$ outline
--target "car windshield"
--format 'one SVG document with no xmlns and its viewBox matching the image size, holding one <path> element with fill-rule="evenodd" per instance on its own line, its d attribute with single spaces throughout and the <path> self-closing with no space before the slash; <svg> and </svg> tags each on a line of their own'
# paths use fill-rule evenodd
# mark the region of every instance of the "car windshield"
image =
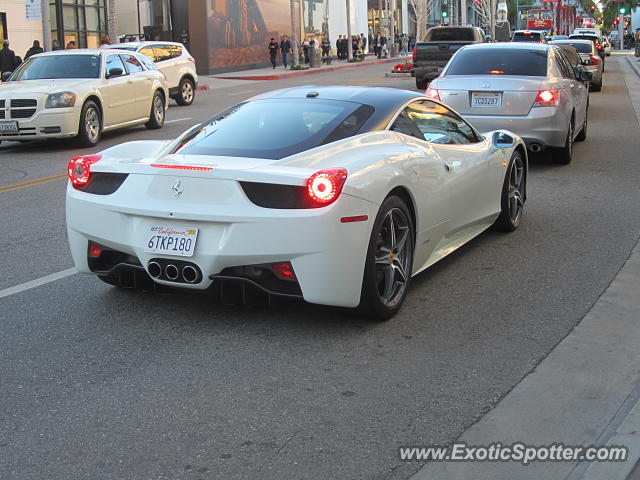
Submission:
<svg viewBox="0 0 640 480">
<path fill-rule="evenodd" d="M 589 40 L 595 43 L 599 42 L 598 41 L 598 37 L 594 35 L 572 35 L 571 34 L 570 39 L 575 40 Z"/>
<path fill-rule="evenodd" d="M 347 102 L 313 99 L 264 99 L 251 101 L 231 108 L 213 119 L 191 140 L 180 150 L 180 154 L 224 156 L 271 159 L 280 159 L 328 143 L 355 135 L 374 110 L 371 106 Z"/>
<path fill-rule="evenodd" d="M 542 35 L 537 32 L 515 32 L 512 39 L 513 42 L 542 42 Z"/>
<path fill-rule="evenodd" d="M 10 81 L 20 81 L 44 79 L 85 78 L 99 78 L 100 68 L 100 57 L 95 55 L 66 55 L 51 55 L 32 57 L 20 66 L 12 76 Z"/>
<path fill-rule="evenodd" d="M 451 60 L 444 75 L 501 75 L 524 76 L 547 76 L 547 52 L 542 50 L 530 50 L 519 48 L 485 48 L 481 49 L 465 49 L 458 52 Z"/>
</svg>

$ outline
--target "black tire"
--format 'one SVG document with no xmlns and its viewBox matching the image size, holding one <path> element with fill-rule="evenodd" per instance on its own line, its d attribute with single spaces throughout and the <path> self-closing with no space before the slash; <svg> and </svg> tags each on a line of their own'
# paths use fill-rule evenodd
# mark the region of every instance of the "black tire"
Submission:
<svg viewBox="0 0 640 480">
<path fill-rule="evenodd" d="M 592 86 L 592 91 L 599 92 L 602 90 L 602 78 L 598 84 L 591 84 Z"/>
<path fill-rule="evenodd" d="M 494 229 L 504 232 L 514 232 L 519 226 L 521 221 L 525 199 L 526 177 L 525 161 L 521 153 L 517 150 L 512 154 L 503 184 L 501 199 L 501 213 L 493 224 Z"/>
<path fill-rule="evenodd" d="M 100 112 L 100 110 L 95 102 L 89 99 L 83 106 L 81 111 L 77 136 L 76 137 L 77 142 L 80 146 L 87 147 L 93 147 L 99 142 L 102 131 L 102 118 Z"/>
<path fill-rule="evenodd" d="M 587 104 L 587 108 L 585 114 L 585 118 L 584 123 L 582 128 L 576 137 L 576 141 L 577 141 L 581 142 L 586 140 L 588 131 L 588 115 L 589 107 Z"/>
<path fill-rule="evenodd" d="M 154 94 L 152 102 L 149 121 L 145 125 L 147 129 L 160 129 L 164 125 L 165 117 L 165 103 L 164 96 L 159 89 Z"/>
<path fill-rule="evenodd" d="M 374 222 L 368 247 L 363 279 L 360 304 L 358 308 L 359 314 L 369 319 L 379 321 L 386 320 L 394 316 L 400 309 L 406 296 L 410 283 L 415 241 L 415 229 L 408 209 L 404 201 L 396 196 L 391 196 L 382 203 Z"/>
<path fill-rule="evenodd" d="M 179 82 L 178 92 L 174 98 L 179 105 L 183 106 L 187 106 L 192 104 L 194 100 L 195 96 L 195 86 L 193 81 L 185 77 L 181 79 L 180 84 Z"/>
<path fill-rule="evenodd" d="M 416 78 L 416 88 L 419 90 L 426 90 L 429 84 L 430 83 L 426 80 Z"/>
<path fill-rule="evenodd" d="M 566 165 L 571 163 L 572 159 L 573 143 L 573 118 L 569 125 L 564 147 L 555 147 L 552 151 L 553 160 L 557 163 Z"/>
</svg>

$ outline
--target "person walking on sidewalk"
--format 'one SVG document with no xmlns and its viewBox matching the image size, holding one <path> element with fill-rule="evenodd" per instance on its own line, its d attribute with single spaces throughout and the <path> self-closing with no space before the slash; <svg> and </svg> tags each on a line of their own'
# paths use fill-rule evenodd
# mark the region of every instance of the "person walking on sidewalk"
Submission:
<svg viewBox="0 0 640 480">
<path fill-rule="evenodd" d="M 285 71 L 288 65 L 289 55 L 291 54 L 292 50 L 291 44 L 287 35 L 284 35 L 283 39 L 280 44 L 280 49 L 282 54 Z"/>
<path fill-rule="evenodd" d="M 321 45 L 322 53 L 322 57 L 329 57 L 330 47 L 331 49 L 331 44 L 328 35 L 324 35 L 322 39 Z"/>
<path fill-rule="evenodd" d="M 271 63 L 274 70 L 276 67 L 276 59 L 279 48 L 279 47 L 278 43 L 274 40 L 276 39 L 272 37 L 268 46 L 269 54 Z"/>
<path fill-rule="evenodd" d="M 360 41 L 362 53 L 363 55 L 366 53 L 367 49 L 367 39 L 364 34 L 365 33 L 361 33 L 360 36 Z"/>
<path fill-rule="evenodd" d="M 25 55 L 24 60 L 28 59 L 30 56 L 44 52 L 44 50 L 40 45 L 39 40 L 34 40 L 33 43 L 32 47 L 28 49 Z"/>
<path fill-rule="evenodd" d="M 374 50 L 379 60 L 382 56 L 382 51 L 384 46 L 386 42 L 384 37 L 382 36 L 380 32 L 378 32 L 375 39 L 374 40 Z"/>
<path fill-rule="evenodd" d="M 310 42 L 307 36 L 306 38 L 305 36 L 302 46 L 303 53 L 305 65 L 310 63 Z"/>
<path fill-rule="evenodd" d="M 6 72 L 11 72 L 15 70 L 19 64 L 19 63 L 14 51 L 9 48 L 9 40 L 4 40 L 2 44 L 3 47 L 0 51 L 0 75 Z"/>
</svg>

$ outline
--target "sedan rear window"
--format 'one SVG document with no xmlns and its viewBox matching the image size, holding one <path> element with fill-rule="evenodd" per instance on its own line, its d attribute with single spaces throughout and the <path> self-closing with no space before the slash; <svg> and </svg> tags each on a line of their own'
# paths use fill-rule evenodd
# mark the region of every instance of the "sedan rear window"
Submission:
<svg viewBox="0 0 640 480">
<path fill-rule="evenodd" d="M 191 140 L 180 150 L 180 154 L 223 156 L 270 159 L 280 159 L 328 143 L 355 135 L 374 110 L 371 106 L 348 102 L 313 99 L 309 100 L 295 99 L 264 99 L 251 101 L 231 108 L 213 119 Z"/>
<path fill-rule="evenodd" d="M 579 42 L 562 42 L 563 45 L 570 45 L 574 47 L 578 52 L 579 53 L 592 53 L 593 46 L 594 45 L 585 43 Z"/>
<path fill-rule="evenodd" d="M 538 32 L 515 32 L 512 39 L 513 42 L 532 42 L 530 43 L 542 42 L 543 40 L 542 34 Z"/>
<path fill-rule="evenodd" d="M 464 49 L 457 53 L 451 60 L 444 75 L 501 75 L 524 76 L 547 76 L 547 52 L 539 50 L 528 50 L 520 48 L 488 48 L 484 49 Z"/>
<path fill-rule="evenodd" d="M 438 28 L 432 30 L 426 41 L 475 41 L 473 30 L 465 28 Z"/>
</svg>

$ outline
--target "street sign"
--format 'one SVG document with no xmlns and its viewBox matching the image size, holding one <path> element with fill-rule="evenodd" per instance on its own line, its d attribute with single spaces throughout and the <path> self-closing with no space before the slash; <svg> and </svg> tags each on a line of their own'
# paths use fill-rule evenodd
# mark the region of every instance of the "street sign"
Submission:
<svg viewBox="0 0 640 480">
<path fill-rule="evenodd" d="M 25 0 L 25 4 L 26 18 L 27 21 L 42 21 L 41 0 Z"/>
</svg>

